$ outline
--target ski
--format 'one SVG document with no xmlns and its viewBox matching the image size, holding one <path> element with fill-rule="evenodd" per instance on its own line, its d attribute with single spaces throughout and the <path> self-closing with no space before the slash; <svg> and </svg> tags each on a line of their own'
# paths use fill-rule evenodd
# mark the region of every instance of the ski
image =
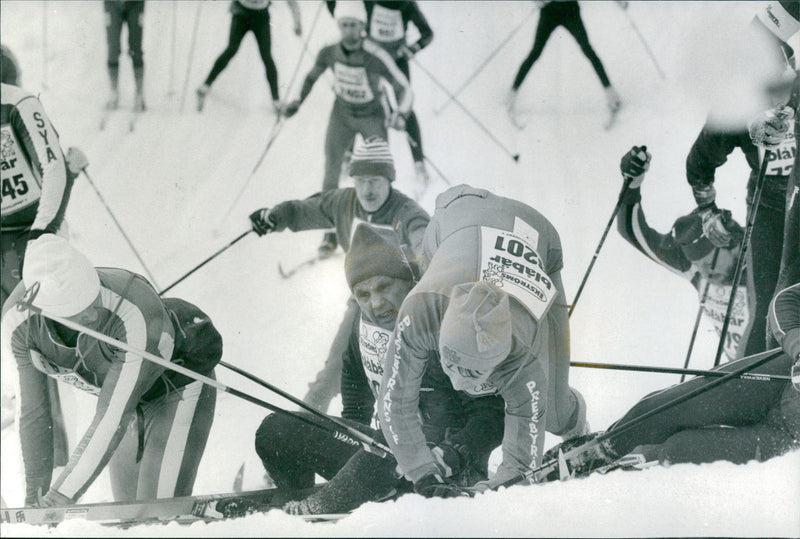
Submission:
<svg viewBox="0 0 800 539">
<path fill-rule="evenodd" d="M 286 270 L 280 262 L 278 264 L 278 269 L 282 278 L 287 279 L 291 277 L 301 269 L 315 265 L 318 261 L 330 259 L 339 256 L 339 252 L 323 258 L 317 255 L 302 262 Z"/>
<path fill-rule="evenodd" d="M 144 501 L 83 504 L 55 507 L 40 508 L 36 507 L 4 508 L 0 511 L 0 523 L 23 523 L 35 525 L 48 525 L 76 519 L 119 525 L 133 525 L 139 523 L 158 521 L 167 521 L 190 522 L 200 520 L 216 520 L 235 517 L 282 507 L 288 500 L 304 498 L 315 489 L 297 491 L 274 488 L 245 492 L 167 498 Z M 310 515 L 320 519 L 326 518 L 318 515 Z"/>
</svg>

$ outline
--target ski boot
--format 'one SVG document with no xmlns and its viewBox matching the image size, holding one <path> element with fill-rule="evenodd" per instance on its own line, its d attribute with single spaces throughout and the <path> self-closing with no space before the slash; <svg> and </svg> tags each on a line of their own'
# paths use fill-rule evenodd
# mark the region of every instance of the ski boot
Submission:
<svg viewBox="0 0 800 539">
<path fill-rule="evenodd" d="M 283 107 L 282 104 L 279 99 L 273 99 L 272 102 L 272 109 L 274 113 L 278 116 L 280 116 Z"/>
<path fill-rule="evenodd" d="M 607 105 L 609 110 L 609 117 L 604 127 L 607 130 L 611 129 L 615 124 L 622 105 L 621 99 L 618 93 L 613 87 L 610 86 L 605 89 Z"/>
<path fill-rule="evenodd" d="M 545 481 L 552 481 L 559 480 L 561 476 L 575 477 L 580 478 L 588 475 L 597 469 L 613 463 L 617 458 L 604 442 L 594 444 L 575 454 L 565 458 L 567 469 L 562 471 L 558 468 L 546 476 Z M 559 459 L 559 453 L 565 454 L 574 449 L 589 443 L 602 434 L 602 431 L 574 437 L 552 448 L 544 454 L 542 462 L 547 463 Z"/>
<path fill-rule="evenodd" d="M 506 95 L 503 101 L 504 106 L 509 114 L 515 114 L 516 110 L 518 95 L 518 89 L 514 88 L 511 88 Z"/>
<path fill-rule="evenodd" d="M 318 257 L 323 260 L 332 256 L 338 245 L 336 235 L 334 232 L 327 232 L 324 236 L 323 240 L 321 244 L 318 248 Z"/>
<path fill-rule="evenodd" d="M 142 92 L 137 92 L 135 95 L 134 102 L 133 111 L 137 113 L 144 112 L 146 109 Z"/>
<path fill-rule="evenodd" d="M 203 110 L 206 97 L 210 89 L 210 85 L 206 84 L 201 85 L 196 91 L 197 103 L 197 108 L 198 112 L 202 112 Z"/>
<path fill-rule="evenodd" d="M 111 91 L 109 98 L 106 103 L 105 108 L 109 111 L 116 110 L 119 105 L 119 92 L 115 89 Z"/>
<path fill-rule="evenodd" d="M 264 510 L 264 505 L 253 499 L 241 497 L 242 498 L 230 498 L 218 501 L 215 508 L 217 512 L 221 513 L 226 518 L 234 518 L 246 516 Z"/>
</svg>

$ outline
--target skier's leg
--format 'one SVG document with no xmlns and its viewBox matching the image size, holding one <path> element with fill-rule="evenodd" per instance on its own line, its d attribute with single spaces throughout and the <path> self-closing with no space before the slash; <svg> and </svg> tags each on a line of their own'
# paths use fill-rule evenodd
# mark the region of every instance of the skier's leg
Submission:
<svg viewBox="0 0 800 539">
<path fill-rule="evenodd" d="M 588 37 L 586 30 L 580 15 L 580 10 L 576 2 L 575 7 L 569 11 L 569 16 L 565 18 L 562 24 L 573 36 L 579 45 L 583 53 L 591 63 L 604 88 L 610 87 L 610 82 L 606 73 L 603 65 L 590 43 Z"/>
<path fill-rule="evenodd" d="M 343 319 L 335 336 L 324 366 L 318 373 L 314 381 L 309 385 L 309 389 L 303 399 L 306 403 L 326 412 L 332 400 L 340 391 L 343 355 L 347 348 L 349 339 L 356 319 L 359 313 L 358 305 L 352 296 L 348 299 L 346 310 Z"/>
<path fill-rule="evenodd" d="M 278 487 L 294 489 L 309 488 L 314 485 L 314 475 L 318 474 L 327 479 L 331 479 L 360 447 L 334 439 L 333 435 L 284 414 L 270 414 L 262 422 L 255 435 L 255 449 L 267 472 Z M 352 426 L 374 433 L 367 427 L 343 420 Z M 313 420 L 313 416 L 305 411 L 297 414 Z"/>
<path fill-rule="evenodd" d="M 111 1 L 105 1 L 104 5 L 106 21 L 106 31 L 108 51 L 107 64 L 111 89 L 111 96 L 108 103 L 108 108 L 116 108 L 118 101 L 118 87 L 119 57 L 121 53 L 120 40 L 123 21 L 122 6 L 121 2 Z"/>
<path fill-rule="evenodd" d="M 137 454 L 139 439 L 139 432 L 140 426 L 138 412 L 136 418 L 130 422 L 120 443 L 115 450 L 108 466 L 113 499 L 115 501 L 133 501 L 137 499 L 137 493 L 140 464 L 137 460 Z"/>
<path fill-rule="evenodd" d="M 225 68 L 236 53 L 246 33 L 248 28 L 243 16 L 239 15 L 232 15 L 228 44 L 226 48 L 220 55 L 215 62 L 205 81 L 205 85 L 211 86 L 216 78 Z"/>
<path fill-rule="evenodd" d="M 538 59 L 542 52 L 550 36 L 554 30 L 560 23 L 556 18 L 551 15 L 551 11 L 544 7 L 540 13 L 540 18 L 537 27 L 533 47 L 528 55 L 520 66 L 511 88 L 515 91 L 520 87 L 533 65 Z"/>
<path fill-rule="evenodd" d="M 263 10 L 263 14 L 258 13 L 258 20 L 253 20 L 251 27 L 257 41 L 260 55 L 266 70 L 266 76 L 270 89 L 272 101 L 279 101 L 278 71 L 271 55 L 271 45 L 270 18 L 267 10 Z"/>
</svg>

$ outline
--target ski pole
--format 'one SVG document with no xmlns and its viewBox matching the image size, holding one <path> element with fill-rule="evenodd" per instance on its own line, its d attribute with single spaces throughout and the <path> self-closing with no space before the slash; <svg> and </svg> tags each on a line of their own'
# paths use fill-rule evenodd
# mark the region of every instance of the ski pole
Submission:
<svg viewBox="0 0 800 539">
<path fill-rule="evenodd" d="M 183 113 L 188 87 L 189 81 L 197 37 L 201 11 L 203 2 L 198 2 L 195 14 L 194 24 L 190 46 L 189 56 L 188 56 L 186 73 L 180 101 L 180 112 Z"/>
<path fill-rule="evenodd" d="M 434 110 L 434 115 L 437 116 L 456 98 L 462 93 L 466 88 L 483 70 L 488 64 L 525 24 L 539 8 L 534 6 L 529 13 L 520 22 L 512 31 L 496 48 L 491 54 L 487 56 L 484 60 L 466 80 L 462 84 L 441 106 Z"/>
<path fill-rule="evenodd" d="M 628 21 L 651 60 L 661 79 L 666 79 L 665 74 L 661 68 L 655 56 L 639 29 L 629 12 L 625 8 L 625 13 Z"/>
<path fill-rule="evenodd" d="M 278 117 L 273 124 L 265 146 L 253 168 L 222 218 L 220 224 L 224 223 L 238 203 L 256 172 L 260 167 L 285 123 L 285 117 L 280 112 Z M 303 56 L 307 50 L 308 44 L 316 26 L 323 4 L 321 1 L 310 28 L 303 42 L 302 50 L 289 83 L 287 87 L 285 96 L 289 94 L 299 72 L 302 62 Z"/>
<path fill-rule="evenodd" d="M 157 288 L 159 286 L 154 276 L 148 268 L 140 254 L 116 217 L 89 174 L 86 167 L 80 170 L 84 175 L 116 226 L 142 267 L 151 283 Z"/>
<path fill-rule="evenodd" d="M 758 367 L 777 357 L 783 353 L 782 349 L 778 348 L 740 360 L 738 361 L 755 360 L 754 362 L 729 372 L 723 376 L 715 379 L 704 385 L 694 389 L 620 425 L 615 425 L 607 431 L 581 445 L 575 447 L 562 454 L 559 459 L 551 461 L 535 468 L 527 470 L 503 483 L 496 488 L 512 486 L 523 481 L 541 482 L 548 475 L 557 469 L 560 461 L 564 461 L 569 457 L 582 453 L 596 446 L 606 440 L 622 434 L 647 419 L 655 415 L 717 387 Z"/>
<path fill-rule="evenodd" d="M 219 364 L 240 375 L 281 396 L 310 413 L 316 417 L 330 422 L 341 428 L 345 429 L 350 435 L 360 440 L 365 445 L 365 449 L 382 457 L 391 455 L 391 450 L 385 445 L 378 442 L 373 438 L 362 432 L 333 417 L 321 412 L 314 407 L 297 398 L 264 380 L 246 371 L 221 360 Z"/>
<path fill-rule="evenodd" d="M 757 179 L 753 200 L 750 206 L 743 238 L 742 240 L 733 278 L 731 291 L 722 328 L 714 363 L 715 368 L 720 364 L 722 354 L 725 346 L 730 320 L 735 302 L 737 290 L 743 273 L 745 256 L 747 250 L 749 245 L 753 227 L 765 181 L 766 170 L 769 163 L 769 150 L 765 150 Z M 739 346 L 745 346 L 746 343 L 740 341 Z"/>
<path fill-rule="evenodd" d="M 583 290 L 588 280 L 588 278 L 613 223 L 623 203 L 623 197 L 627 188 L 630 183 L 631 179 L 625 176 L 625 180 L 617 202 L 591 260 L 568 312 L 568 318 L 572 314 L 575 308 Z M 642 150 L 646 152 L 646 146 L 642 146 Z"/>
<path fill-rule="evenodd" d="M 161 296 L 194 273 L 215 258 L 253 231 L 249 229 L 238 236 L 233 240 L 210 256 L 174 282 L 159 292 L 159 296 Z"/>
<path fill-rule="evenodd" d="M 577 362 L 571 362 L 570 366 L 575 367 L 630 371 L 674 374 L 691 375 L 709 377 L 721 377 L 727 375 L 724 371 L 661 367 L 657 367 L 630 365 Z M 738 377 L 745 380 L 763 381 L 772 381 L 785 382 L 791 379 L 789 375 L 777 375 L 753 373 L 745 373 Z"/>
<path fill-rule="evenodd" d="M 487 127 L 464 106 L 440 81 L 415 58 L 411 56 L 411 61 L 422 71 L 426 74 L 431 81 L 437 86 L 478 126 L 499 148 L 516 162 L 519 161 L 520 154 L 511 152 Z"/>
<path fill-rule="evenodd" d="M 427 154 L 423 154 L 423 159 L 427 162 L 449 187 L 453 185 L 434 162 L 429 158 Z M 406 132 L 409 143 L 416 149 L 420 148 L 416 141 Z"/>
<path fill-rule="evenodd" d="M 228 386 L 214 379 L 198 373 L 181 365 L 177 364 L 141 349 L 134 347 L 129 344 L 89 328 L 72 320 L 45 312 L 31 303 L 38 290 L 37 286 L 32 286 L 17 304 L 17 309 L 22 310 L 27 309 L 51 320 L 88 336 L 152 362 L 166 369 L 177 372 L 211 387 L 219 391 L 230 394 L 279 414 L 287 415 L 317 428 L 333 433 L 339 439 L 353 445 L 363 445 L 362 441 L 354 439 L 348 434 L 322 425 L 305 417 L 276 406 L 244 392 Z"/>
<path fill-rule="evenodd" d="M 171 97 L 175 94 L 174 82 L 176 54 L 176 37 L 177 15 L 177 2 L 172 2 L 172 30 L 170 52 L 171 57 L 170 66 L 168 90 L 167 95 Z"/>
<path fill-rule="evenodd" d="M 687 369 L 689 364 L 700 321 L 705 308 L 705 304 L 707 300 L 707 297 L 710 286 L 710 280 L 706 280 L 695 322 L 683 368 Z M 711 267 L 711 271 L 715 270 L 720 248 L 717 248 L 712 259 Z M 686 376 L 682 374 L 680 382 L 683 382 Z"/>
</svg>

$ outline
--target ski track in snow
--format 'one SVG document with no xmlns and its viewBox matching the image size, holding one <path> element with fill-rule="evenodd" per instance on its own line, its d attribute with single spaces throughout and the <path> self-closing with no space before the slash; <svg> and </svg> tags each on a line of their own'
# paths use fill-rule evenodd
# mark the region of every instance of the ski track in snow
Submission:
<svg viewBox="0 0 800 539">
<path fill-rule="evenodd" d="M 321 185 L 325 125 L 333 99 L 328 76 L 322 77 L 296 117 L 286 122 L 271 151 L 234 208 L 228 212 L 261 152 L 274 122 L 263 69 L 252 37 L 246 37 L 238 53 L 213 86 L 202 115 L 195 111 L 194 91 L 228 40 L 228 2 L 203 2 L 184 109 L 179 111 L 197 2 L 148 2 L 145 15 L 146 112 L 129 135 L 127 111 L 112 115 L 104 132 L 98 129 L 107 90 L 102 5 L 98 2 L 23 2 L 2 1 L 2 37 L 22 64 L 23 87 L 39 95 L 66 148 L 79 145 L 89 156 L 92 178 L 163 288 L 248 228 L 247 215 L 254 209 L 316 192 Z M 605 132 L 605 95 L 591 67 L 568 32 L 557 30 L 520 91 L 520 108 L 531 114 L 524 132 L 510 124 L 501 101 L 519 64 L 530 48 L 536 17 L 516 35 L 460 98 L 521 161 L 516 165 L 452 103 L 439 117 L 432 113 L 447 97 L 418 69 L 411 67 L 415 101 L 428 156 L 454 183 L 470 183 L 529 203 L 551 219 L 561 234 L 565 255 L 564 284 L 573 297 L 620 191 L 619 159 L 633 144 L 646 144 L 655 157 L 643 188 L 643 202 L 650 224 L 662 232 L 694 206 L 684 173 L 684 159 L 703 122 L 714 84 L 704 79 L 705 67 L 734 62 L 732 57 L 707 57 L 689 46 L 708 38 L 707 22 L 747 23 L 760 3 L 633 2 L 629 10 L 669 77 L 662 82 L 616 3 L 587 1 L 580 5 L 589 36 L 624 103 L 615 128 Z M 119 530 L 71 521 L 50 529 L 3 524 L 3 536 L 239 536 L 270 535 L 633 536 L 678 535 L 797 536 L 800 529 L 800 451 L 762 464 L 680 465 L 490 493 L 471 500 L 427 500 L 409 495 L 395 502 L 366 505 L 336 524 L 310 524 L 277 511 L 222 523 L 150 526 Z M 225 339 L 225 359 L 299 396 L 323 363 L 348 297 L 340 258 L 321 262 L 283 281 L 276 264 L 294 265 L 315 252 L 322 232 L 247 237 L 175 288 L 174 295 L 195 302 L 209 314 Z M 572 360 L 681 367 L 698 305 L 691 285 L 647 260 L 611 231 L 571 321 Z M 443 1 L 420 3 L 436 34 L 433 42 L 417 59 L 451 90 L 457 87 L 531 9 L 528 2 L 457 3 Z M 253 448 L 253 434 L 266 411 L 222 394 L 194 492 L 228 492 L 240 463 L 246 462 L 244 490 L 261 488 L 263 471 Z M 76 181 L 67 214 L 72 240 L 94 263 L 143 271 L 89 185 L 82 177 Z M 677 376 L 573 368 L 570 382 L 586 396 L 592 428 L 605 428 L 646 393 L 679 381 Z M 272 5 L 273 55 L 279 67 L 283 95 L 301 52 L 301 39 L 292 35 L 289 9 L 278 1 Z M 735 153 L 717 173 L 718 203 L 743 223 L 747 166 L 742 154 Z M 2 495 L 11 507 L 22 503 L 15 433 L 5 430 L 2 439 Z M 63 390 L 71 444 L 75 444 L 93 415 L 94 399 Z M 411 193 L 413 169 L 405 137 L 394 132 L 389 136 L 398 169 L 397 189 Z M 716 345 L 714 330 L 701 323 L 692 367 L 710 368 Z M 294 410 L 293 406 L 219 367 L 219 380 Z M 314 53 L 339 34 L 331 18 L 323 12 L 308 49 Z M 120 72 L 121 106 L 132 106 L 133 82 L 129 58 L 123 53 Z M 110 499 L 110 488 L 104 473 L 81 500 L 85 503 Z M 430 170 L 433 181 L 421 204 L 430 212 L 445 184 Z M 174 76 L 170 76 L 173 9 L 178 18 Z M 318 4 L 301 2 L 304 28 L 307 32 Z M 47 9 L 47 70 L 42 69 L 42 18 Z M 313 60 L 306 54 L 292 96 Z M 341 410 L 338 398 L 330 412 Z"/>
</svg>

